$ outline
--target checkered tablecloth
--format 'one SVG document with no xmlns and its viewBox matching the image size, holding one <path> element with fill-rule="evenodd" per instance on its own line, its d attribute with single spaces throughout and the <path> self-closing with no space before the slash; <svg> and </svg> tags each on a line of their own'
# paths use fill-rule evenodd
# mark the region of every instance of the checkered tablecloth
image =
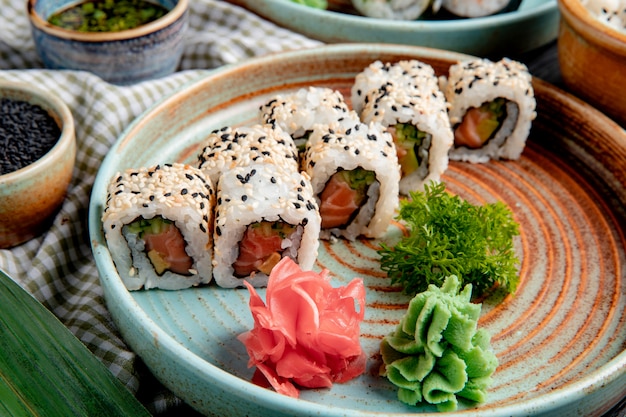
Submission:
<svg viewBox="0 0 626 417">
<path fill-rule="evenodd" d="M 24 0 L 3 0 L 0 18 L 0 79 L 26 82 L 54 92 L 68 104 L 74 116 L 78 146 L 75 169 L 67 197 L 50 230 L 41 236 L 11 250 L 0 250 L 0 268 L 56 315 L 146 406 L 154 415 L 190 415 L 182 402 L 160 385 L 143 365 L 139 357 L 129 349 L 121 338 L 107 310 L 90 246 L 87 225 L 89 198 L 94 178 L 105 155 L 121 133 L 135 118 L 162 98 L 193 79 L 204 76 L 212 69 L 253 57 L 286 50 L 313 47 L 320 43 L 276 26 L 238 7 L 222 1 L 210 0 L 190 0 L 190 19 L 185 41 L 185 49 L 179 72 L 164 78 L 124 87 L 109 84 L 89 73 L 73 71 L 54 71 L 43 69 L 34 47 Z"/>
</svg>

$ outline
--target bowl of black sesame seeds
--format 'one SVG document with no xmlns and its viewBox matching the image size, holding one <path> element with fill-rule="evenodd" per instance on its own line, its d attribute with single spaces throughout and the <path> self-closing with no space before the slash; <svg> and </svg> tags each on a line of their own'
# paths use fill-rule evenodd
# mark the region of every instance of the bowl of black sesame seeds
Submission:
<svg viewBox="0 0 626 417">
<path fill-rule="evenodd" d="M 66 196 L 75 162 L 76 147 L 73 115 L 67 105 L 54 93 L 25 84 L 6 81 L 0 81 L 0 248 L 9 248 L 23 243 L 43 233 L 51 224 Z"/>
</svg>

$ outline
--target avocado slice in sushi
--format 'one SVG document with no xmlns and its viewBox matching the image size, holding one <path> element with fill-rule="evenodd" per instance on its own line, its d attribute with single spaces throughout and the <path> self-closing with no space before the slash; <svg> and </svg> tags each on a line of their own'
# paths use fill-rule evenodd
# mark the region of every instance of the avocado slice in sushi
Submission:
<svg viewBox="0 0 626 417">
<path fill-rule="evenodd" d="M 411 124 L 400 123 L 395 125 L 395 133 L 394 137 L 396 144 L 396 148 L 398 156 L 398 160 L 402 171 L 402 177 L 410 174 L 418 169 L 422 163 L 422 159 L 419 153 L 419 149 L 427 135 L 427 133 L 421 131 Z"/>
</svg>

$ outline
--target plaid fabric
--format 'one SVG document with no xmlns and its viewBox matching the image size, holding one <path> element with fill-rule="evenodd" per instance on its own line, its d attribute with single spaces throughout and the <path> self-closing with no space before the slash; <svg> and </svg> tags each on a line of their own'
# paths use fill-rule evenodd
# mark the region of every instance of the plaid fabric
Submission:
<svg viewBox="0 0 626 417">
<path fill-rule="evenodd" d="M 78 146 L 75 169 L 67 198 L 49 231 L 43 235 L 15 248 L 0 251 L 0 268 L 34 296 L 60 319 L 146 406 L 154 414 L 160 415 L 178 413 L 185 405 L 159 384 L 121 338 L 106 308 L 90 246 L 87 227 L 88 207 L 91 188 L 102 159 L 123 130 L 138 116 L 156 102 L 182 85 L 222 65 L 234 63 L 252 57 L 285 50 L 318 46 L 318 42 L 280 28 L 238 7 L 222 1 L 194 0 L 190 2 L 190 24 L 184 53 L 179 72 L 169 77 L 124 87 L 109 84 L 89 73 L 73 71 L 52 71 L 44 69 L 34 49 L 24 0 L 4 0 L 0 20 L 0 79 L 24 82 L 54 91 L 69 105 L 75 119 Z"/>
</svg>

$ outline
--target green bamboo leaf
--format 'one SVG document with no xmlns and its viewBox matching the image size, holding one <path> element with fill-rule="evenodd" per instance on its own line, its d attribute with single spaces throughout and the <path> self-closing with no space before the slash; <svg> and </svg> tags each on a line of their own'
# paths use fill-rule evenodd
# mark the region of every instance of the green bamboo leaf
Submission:
<svg viewBox="0 0 626 417">
<path fill-rule="evenodd" d="M 0 414 L 19 417 L 68 416 L 103 416 L 146 417 L 151 416 L 140 402 L 109 371 L 56 317 L 0 270 L 0 399 Z"/>
</svg>

